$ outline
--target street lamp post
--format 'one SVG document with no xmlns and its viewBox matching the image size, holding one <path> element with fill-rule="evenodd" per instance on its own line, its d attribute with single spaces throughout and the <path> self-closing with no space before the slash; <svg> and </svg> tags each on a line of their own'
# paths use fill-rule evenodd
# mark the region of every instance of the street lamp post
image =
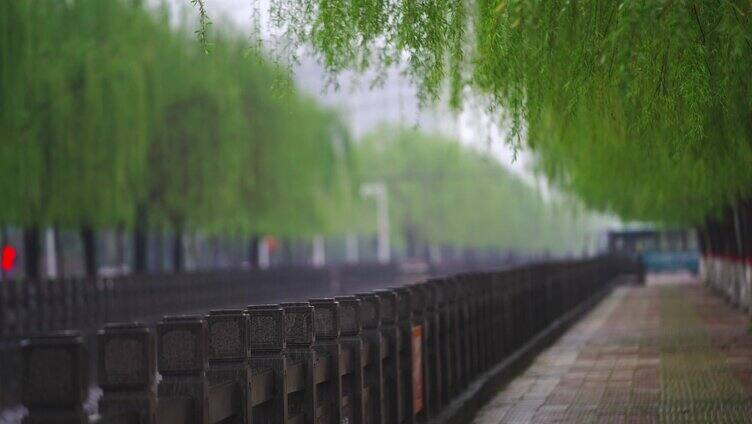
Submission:
<svg viewBox="0 0 752 424">
<path fill-rule="evenodd" d="M 361 186 L 361 195 L 365 197 L 372 197 L 376 200 L 377 220 L 377 255 L 379 263 L 388 263 L 390 259 L 389 220 L 388 213 L 388 207 L 387 190 L 386 185 L 382 182 L 366 183 Z"/>
</svg>

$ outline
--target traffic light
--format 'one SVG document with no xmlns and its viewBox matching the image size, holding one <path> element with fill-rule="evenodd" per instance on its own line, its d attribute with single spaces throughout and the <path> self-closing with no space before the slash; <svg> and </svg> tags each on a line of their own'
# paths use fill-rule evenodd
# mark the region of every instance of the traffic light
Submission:
<svg viewBox="0 0 752 424">
<path fill-rule="evenodd" d="M 9 272 L 13 270 L 17 256 L 17 251 L 13 246 L 7 245 L 2 248 L 2 254 L 0 266 L 4 272 Z"/>
</svg>

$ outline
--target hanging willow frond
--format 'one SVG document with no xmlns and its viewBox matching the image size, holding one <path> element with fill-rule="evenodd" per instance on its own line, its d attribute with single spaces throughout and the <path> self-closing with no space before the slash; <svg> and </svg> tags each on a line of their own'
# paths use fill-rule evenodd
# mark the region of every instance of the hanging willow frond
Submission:
<svg viewBox="0 0 752 424">
<path fill-rule="evenodd" d="M 211 44 L 208 40 L 208 35 L 209 28 L 212 24 L 211 20 L 205 8 L 205 0 L 190 0 L 193 6 L 198 9 L 199 17 L 199 27 L 195 31 L 198 40 L 203 49 L 206 54 L 210 53 Z"/>
<path fill-rule="evenodd" d="M 424 1 L 402 0 L 275 0 L 273 14 L 297 43 L 310 45 L 332 74 L 347 69 L 362 70 L 362 64 L 406 63 L 409 75 L 418 83 L 421 100 L 436 100 L 450 90 L 452 105 L 462 107 L 458 94 L 467 88 L 486 101 L 508 130 L 508 142 L 523 138 L 539 157 L 540 167 L 555 183 L 578 194 L 591 206 L 618 213 L 628 219 L 697 222 L 737 198 L 752 195 L 752 54 L 752 3 L 745 0 L 649 1 L 555 0 L 520 0 Z M 696 199 L 688 208 L 685 199 Z"/>
</svg>

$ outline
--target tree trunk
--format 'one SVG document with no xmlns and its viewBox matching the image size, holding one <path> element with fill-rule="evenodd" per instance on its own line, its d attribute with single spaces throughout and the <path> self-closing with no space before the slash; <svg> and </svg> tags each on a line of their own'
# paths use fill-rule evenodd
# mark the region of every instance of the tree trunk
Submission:
<svg viewBox="0 0 752 424">
<path fill-rule="evenodd" d="M 695 232 L 697 241 L 697 247 L 701 256 L 707 255 L 706 225 L 699 225 L 695 228 Z"/>
<path fill-rule="evenodd" d="M 750 238 L 750 216 L 749 205 L 747 201 L 740 201 L 738 204 L 738 210 L 740 226 L 740 241 L 741 245 L 740 249 L 741 253 L 740 255 L 743 260 L 747 260 L 750 256 L 750 246 L 752 245 L 752 241 Z"/>
<path fill-rule="evenodd" d="M 116 256 L 118 272 L 123 274 L 126 267 L 126 258 L 125 235 L 125 225 L 121 223 L 122 224 L 118 224 L 116 231 Z"/>
<path fill-rule="evenodd" d="M 182 272 L 184 267 L 184 246 L 182 237 L 183 233 L 182 224 L 175 224 L 175 233 L 173 237 L 172 258 L 173 272 L 178 273 Z"/>
<path fill-rule="evenodd" d="M 745 249 L 746 257 L 748 260 L 752 259 L 752 200 L 745 200 L 743 210 L 744 211 L 745 231 Z M 749 311 L 752 313 L 752 306 Z"/>
<path fill-rule="evenodd" d="M 251 236 L 249 243 L 249 255 L 248 259 L 250 267 L 253 269 L 259 269 L 259 260 L 260 248 L 259 250 L 260 237 L 256 234 Z"/>
<path fill-rule="evenodd" d="M 144 274 L 147 272 L 148 244 L 147 236 L 148 224 L 148 217 L 146 208 L 143 204 L 136 207 L 136 218 L 134 226 L 133 240 L 134 250 L 134 261 L 133 272 L 137 274 Z"/>
<path fill-rule="evenodd" d="M 293 253 L 292 240 L 289 238 L 283 238 L 281 242 L 282 246 L 282 250 L 283 264 L 286 265 L 293 265 Z"/>
<path fill-rule="evenodd" d="M 84 263 L 86 276 L 90 278 L 96 278 L 97 274 L 96 240 L 95 236 L 95 232 L 89 225 L 84 225 L 80 231 L 80 235 L 83 247 Z"/>
<path fill-rule="evenodd" d="M 708 219 L 707 232 L 709 242 L 708 245 L 708 251 L 711 256 L 717 255 L 720 251 L 720 241 L 718 236 L 717 225 L 714 219 Z"/>
<path fill-rule="evenodd" d="M 408 224 L 405 228 L 405 232 L 406 252 L 407 259 L 416 259 L 418 255 L 417 236 L 415 229 L 412 225 Z"/>
<path fill-rule="evenodd" d="M 28 228 L 24 229 L 23 233 L 24 243 L 24 267 L 26 278 L 32 280 L 38 280 L 40 276 L 40 255 L 41 251 L 40 246 L 40 240 L 39 229 L 36 225 Z"/>
<path fill-rule="evenodd" d="M 215 235 L 210 238 L 209 245 L 211 249 L 211 255 L 212 259 L 209 265 L 210 269 L 214 269 L 219 267 L 221 253 L 220 250 L 220 244 L 218 236 Z"/>
<path fill-rule="evenodd" d="M 165 258 L 164 251 L 165 247 L 164 234 L 161 230 L 155 234 L 154 239 L 154 244 L 151 246 L 155 248 L 155 250 L 152 255 L 154 261 L 152 262 L 156 265 L 156 269 L 152 270 L 160 273 L 164 271 L 164 264 Z"/>
</svg>

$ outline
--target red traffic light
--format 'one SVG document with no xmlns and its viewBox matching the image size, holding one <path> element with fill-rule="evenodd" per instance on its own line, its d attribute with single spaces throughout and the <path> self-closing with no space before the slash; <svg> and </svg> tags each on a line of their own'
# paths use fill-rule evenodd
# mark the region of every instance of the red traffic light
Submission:
<svg viewBox="0 0 752 424">
<path fill-rule="evenodd" d="M 2 271 L 9 272 L 13 269 L 17 255 L 17 252 L 15 248 L 9 245 L 5 245 L 2 250 L 2 255 L 0 267 L 2 267 Z"/>
</svg>

